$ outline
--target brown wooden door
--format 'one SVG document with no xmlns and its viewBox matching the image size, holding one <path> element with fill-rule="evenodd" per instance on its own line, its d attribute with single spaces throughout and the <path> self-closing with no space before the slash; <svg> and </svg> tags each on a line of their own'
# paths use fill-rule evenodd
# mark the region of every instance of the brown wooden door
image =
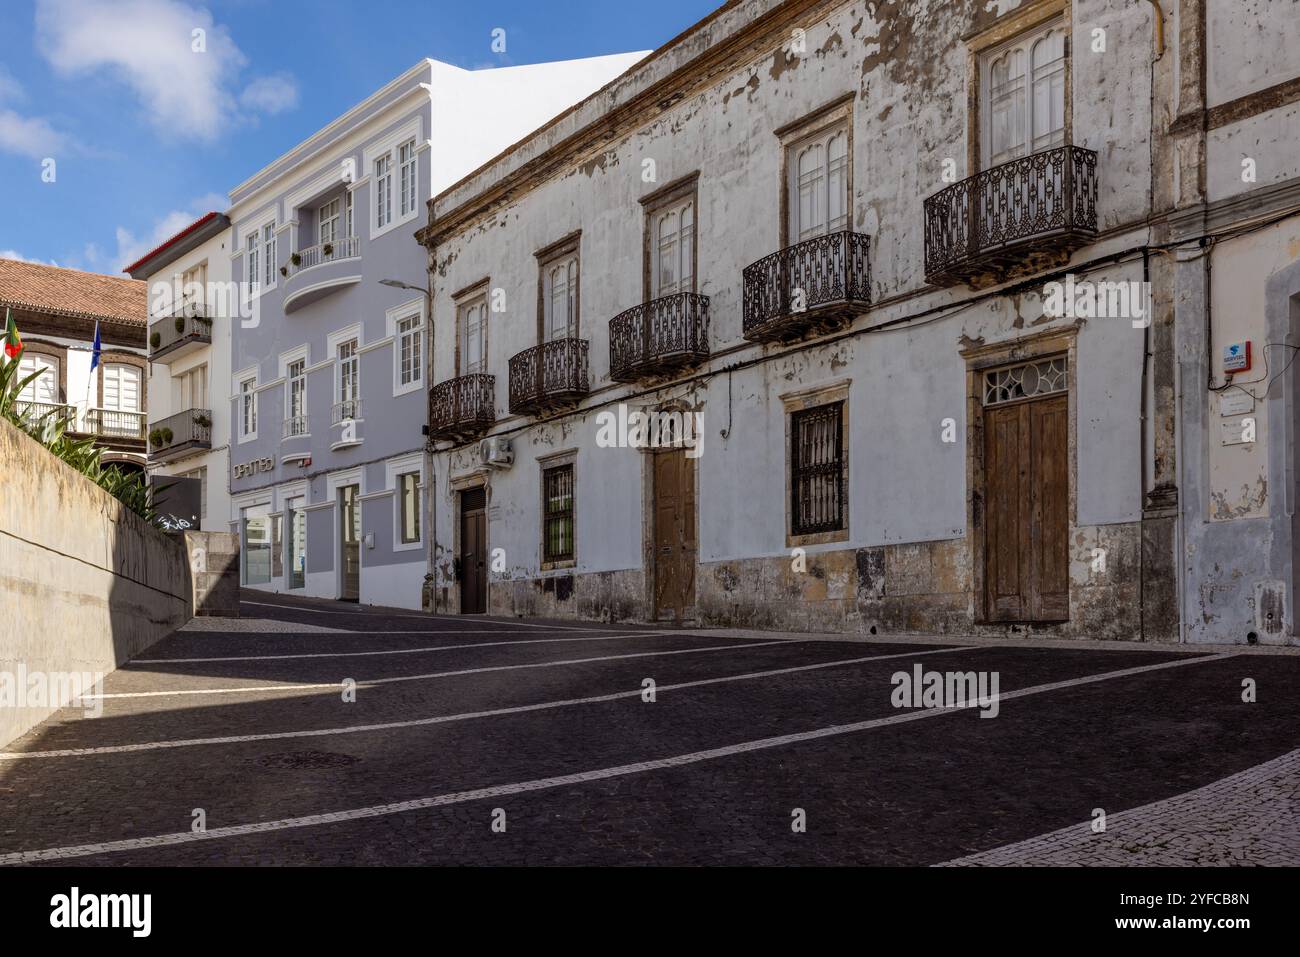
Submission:
<svg viewBox="0 0 1300 957">
<path fill-rule="evenodd" d="M 992 621 L 1063 621 L 1069 618 L 1069 571 L 1068 548 L 1069 504 L 1067 395 L 1059 395 L 1049 398 L 990 408 L 985 411 L 985 488 L 986 492 L 985 569 L 988 618 Z"/>
<path fill-rule="evenodd" d="M 461 589 L 460 610 L 462 614 L 477 614 L 486 612 L 486 563 L 487 557 L 486 500 L 485 489 L 479 488 L 461 492 L 460 562 L 461 572 Z"/>
<path fill-rule="evenodd" d="M 656 617 L 680 620 L 694 617 L 695 591 L 695 568 L 697 551 L 694 462 L 687 457 L 684 448 L 654 454 L 654 527 L 653 531 L 654 565 L 654 600 Z"/>
<path fill-rule="evenodd" d="M 340 510 L 340 546 L 342 565 L 341 588 L 341 600 L 359 601 L 361 514 L 359 498 L 359 485 L 348 485 L 339 488 Z"/>
</svg>

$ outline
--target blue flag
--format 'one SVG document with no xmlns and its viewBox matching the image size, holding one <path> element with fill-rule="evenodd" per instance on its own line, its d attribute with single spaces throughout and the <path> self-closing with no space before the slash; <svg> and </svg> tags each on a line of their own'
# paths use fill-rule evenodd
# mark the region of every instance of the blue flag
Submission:
<svg viewBox="0 0 1300 957">
<path fill-rule="evenodd" d="M 92 363 L 90 369 L 92 373 L 100 362 L 102 352 L 99 321 L 96 322 L 92 354 Z"/>
</svg>

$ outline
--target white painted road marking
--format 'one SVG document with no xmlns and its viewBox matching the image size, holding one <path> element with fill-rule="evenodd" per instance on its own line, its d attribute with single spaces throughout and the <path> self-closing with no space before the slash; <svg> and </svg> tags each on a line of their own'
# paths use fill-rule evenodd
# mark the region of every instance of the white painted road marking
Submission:
<svg viewBox="0 0 1300 957">
<path fill-rule="evenodd" d="M 360 820 L 492 798 L 497 798 L 676 767 L 712 760 L 940 716 L 966 708 L 949 707 L 906 712 L 898 715 L 766 738 L 642 762 L 355 809 L 218 828 L 197 832 L 189 830 L 139 838 L 0 854 L 0 866 L 54 860 L 62 860 L 99 854 L 159 847 Z M 1230 652 L 1130 668 L 1019 689 L 998 696 L 1003 701 L 1145 673 L 1223 659 L 1233 656 Z"/>
<path fill-rule="evenodd" d="M 357 682 L 357 687 L 370 687 L 401 682 L 427 680 L 454 676 L 561 666 L 636 658 L 697 653 L 762 647 L 779 644 L 792 644 L 790 640 L 783 639 L 774 641 L 730 644 L 700 648 L 679 649 L 520 664 L 490 666 L 442 672 L 362 680 Z M 82 695 L 83 700 L 165 697 L 218 694 L 259 693 L 298 690 L 341 689 L 341 681 L 324 683 L 287 684 L 228 688 L 186 689 L 140 692 L 126 692 Z"/>
<path fill-rule="evenodd" d="M 57 758 L 126 753 L 195 746 L 231 744 L 381 731 L 417 727 L 475 719 L 607 702 L 641 696 L 644 690 L 638 689 L 580 698 L 558 700 L 526 705 L 392 722 L 309 730 L 176 740 L 88 748 L 22 752 L 0 752 L 0 761 L 46 758 Z M 725 683 L 749 680 L 899 658 L 912 658 L 928 655 L 980 650 L 980 646 L 953 646 L 938 649 L 855 658 L 703 679 L 657 686 L 658 693 Z"/>
<path fill-rule="evenodd" d="M 642 632 L 592 637 L 560 637 L 514 641 L 485 642 L 424 647 L 409 649 L 396 649 L 368 651 L 235 656 L 225 656 L 192 658 L 133 659 L 129 665 L 261 661 L 300 659 L 357 657 L 426 653 L 486 647 L 528 645 L 542 643 L 605 641 L 628 637 L 656 636 L 657 632 Z"/>
</svg>

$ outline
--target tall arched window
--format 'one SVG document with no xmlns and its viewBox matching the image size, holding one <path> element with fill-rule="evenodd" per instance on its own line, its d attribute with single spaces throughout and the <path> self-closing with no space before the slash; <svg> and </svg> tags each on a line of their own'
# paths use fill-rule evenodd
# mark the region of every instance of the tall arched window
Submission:
<svg viewBox="0 0 1300 957">
<path fill-rule="evenodd" d="M 984 168 L 1063 145 L 1065 140 L 1066 35 L 1064 25 L 1057 22 L 1023 35 L 984 55 L 981 66 L 981 112 L 984 118 L 982 157 Z"/>
</svg>

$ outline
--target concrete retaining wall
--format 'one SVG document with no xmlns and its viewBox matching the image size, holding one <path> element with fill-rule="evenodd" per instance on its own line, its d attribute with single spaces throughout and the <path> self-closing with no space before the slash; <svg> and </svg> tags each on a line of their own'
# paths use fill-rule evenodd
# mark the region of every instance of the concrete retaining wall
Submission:
<svg viewBox="0 0 1300 957">
<path fill-rule="evenodd" d="M 73 698 L 77 681 L 60 681 L 61 676 L 108 673 L 190 619 L 193 586 L 183 541 L 160 532 L 9 423 L 0 420 L 0 635 L 0 747 L 20 736 Z"/>
</svg>

